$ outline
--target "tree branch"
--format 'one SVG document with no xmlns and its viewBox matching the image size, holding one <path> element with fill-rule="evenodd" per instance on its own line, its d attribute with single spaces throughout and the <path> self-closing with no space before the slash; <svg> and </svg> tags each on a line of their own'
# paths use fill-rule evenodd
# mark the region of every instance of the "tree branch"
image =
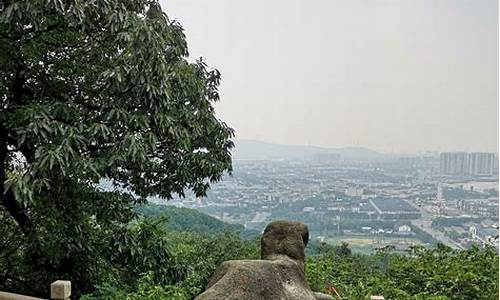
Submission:
<svg viewBox="0 0 500 300">
<path fill-rule="evenodd" d="M 7 169 L 6 161 L 8 152 L 7 143 L 4 137 L 6 137 L 7 133 L 4 127 L 0 124 L 0 195 L 3 205 L 9 213 L 19 225 L 22 232 L 26 235 L 31 234 L 33 229 L 33 225 L 26 212 L 24 208 L 16 201 L 15 196 L 11 189 L 7 190 L 6 191 L 5 184 L 7 177 L 6 173 Z"/>
</svg>

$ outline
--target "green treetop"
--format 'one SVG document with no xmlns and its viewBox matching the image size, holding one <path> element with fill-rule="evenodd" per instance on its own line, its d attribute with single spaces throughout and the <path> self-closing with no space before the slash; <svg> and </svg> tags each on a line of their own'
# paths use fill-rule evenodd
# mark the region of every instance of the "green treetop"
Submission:
<svg viewBox="0 0 500 300">
<path fill-rule="evenodd" d="M 213 103 L 219 99 L 218 90 L 220 75 L 217 70 L 209 70 L 203 61 L 188 63 L 185 37 L 179 24 L 168 19 L 156 1 L 130 0 L 62 1 L 8 1 L 1 16 L 0 35 L 0 95 L 1 103 L 0 126 L 0 174 L 2 202 L 22 228 L 29 230 L 29 217 L 23 210 L 38 192 L 58 185 L 58 179 L 62 177 L 86 185 L 92 185 L 105 176 L 122 187 L 129 188 L 139 196 L 158 195 L 169 198 L 174 193 L 182 194 L 186 187 L 193 190 L 198 195 L 203 195 L 211 182 L 219 180 L 223 172 L 231 169 L 232 129 L 215 117 Z"/>
<path fill-rule="evenodd" d="M 208 67 L 201 59 L 195 62 L 188 61 L 188 50 L 182 28 L 177 22 L 169 20 L 156 0 L 7 0 L 0 16 L 0 220 L 14 229 L 5 232 L 23 237 L 33 253 L 28 264 L 34 266 L 45 258 L 42 270 L 47 271 L 49 267 L 70 270 L 78 269 L 74 253 L 89 253 L 91 246 L 105 240 L 103 236 L 93 236 L 98 229 L 110 236 L 106 226 L 114 222 L 126 223 L 131 217 L 130 203 L 153 194 L 168 198 L 189 189 L 199 196 L 205 193 L 210 183 L 219 180 L 225 171 L 231 171 L 231 155 L 233 130 L 215 116 L 213 104 L 219 99 L 220 72 Z M 104 193 L 96 187 L 101 178 L 107 178 L 116 185 L 133 192 L 138 198 L 125 198 L 112 195 L 103 198 Z M 51 238 L 64 240 L 64 244 L 49 244 L 46 234 L 56 231 Z M 94 253 L 102 253 L 102 248 L 96 248 Z M 28 253 L 13 249 L 12 253 Z"/>
</svg>

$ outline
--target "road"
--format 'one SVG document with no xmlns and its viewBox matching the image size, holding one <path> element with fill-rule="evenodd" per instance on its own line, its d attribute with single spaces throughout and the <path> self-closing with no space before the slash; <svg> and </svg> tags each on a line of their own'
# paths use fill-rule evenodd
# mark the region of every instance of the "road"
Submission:
<svg viewBox="0 0 500 300">
<path fill-rule="evenodd" d="M 435 230 L 431 227 L 434 216 L 424 209 L 414 204 L 409 201 L 406 201 L 415 208 L 421 212 L 421 218 L 416 220 L 411 221 L 412 225 L 417 227 L 429 234 L 435 239 L 444 244 L 454 249 L 465 249 L 460 244 L 454 241 L 445 235 L 442 231 Z"/>
</svg>

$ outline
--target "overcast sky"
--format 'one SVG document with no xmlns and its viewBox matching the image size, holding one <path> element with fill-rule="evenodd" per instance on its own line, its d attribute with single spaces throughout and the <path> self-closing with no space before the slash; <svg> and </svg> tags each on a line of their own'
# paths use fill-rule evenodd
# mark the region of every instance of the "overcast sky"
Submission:
<svg viewBox="0 0 500 300">
<path fill-rule="evenodd" d="M 413 153 L 424 151 L 498 151 L 498 0 L 162 0 L 162 6 L 171 19 L 177 19 L 185 29 L 192 59 L 201 57 L 222 72 L 221 101 L 216 107 L 219 116 L 236 130 L 236 138 L 288 144 L 306 144 L 330 147 L 361 146 L 384 152 Z"/>
</svg>

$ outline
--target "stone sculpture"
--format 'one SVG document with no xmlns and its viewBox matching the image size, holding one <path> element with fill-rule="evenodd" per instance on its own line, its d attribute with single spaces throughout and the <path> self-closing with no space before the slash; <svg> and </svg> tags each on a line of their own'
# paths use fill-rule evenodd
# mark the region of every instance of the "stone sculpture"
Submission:
<svg viewBox="0 0 500 300">
<path fill-rule="evenodd" d="M 329 300 L 334 298 L 326 294 L 316 293 L 311 290 L 305 277 L 304 269 L 305 257 L 305 249 L 310 235 L 307 227 L 304 223 L 289 221 L 275 221 L 267 225 L 261 239 L 261 260 L 239 260 L 227 261 L 221 264 L 212 277 L 205 292 L 198 296 L 195 300 Z"/>
</svg>

